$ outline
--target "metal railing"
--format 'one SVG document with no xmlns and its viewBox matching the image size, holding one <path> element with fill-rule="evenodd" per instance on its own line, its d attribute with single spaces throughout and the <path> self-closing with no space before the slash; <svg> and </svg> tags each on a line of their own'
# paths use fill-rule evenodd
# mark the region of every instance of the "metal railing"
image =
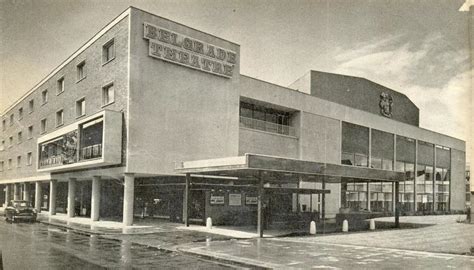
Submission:
<svg viewBox="0 0 474 270">
<path fill-rule="evenodd" d="M 295 129 L 295 128 L 290 126 L 278 124 L 261 120 L 240 116 L 240 126 L 243 127 L 251 129 L 259 130 L 272 133 L 287 135 L 292 136 L 296 136 Z"/>
<path fill-rule="evenodd" d="M 92 146 L 83 147 L 81 150 L 81 159 L 87 159 L 100 158 L 102 155 L 102 144 L 101 144 L 90 145 Z"/>
<path fill-rule="evenodd" d="M 60 155 L 56 156 L 54 156 L 46 158 L 40 160 L 40 165 L 41 167 L 48 166 L 53 166 L 61 164 L 63 164 L 63 157 Z"/>
</svg>

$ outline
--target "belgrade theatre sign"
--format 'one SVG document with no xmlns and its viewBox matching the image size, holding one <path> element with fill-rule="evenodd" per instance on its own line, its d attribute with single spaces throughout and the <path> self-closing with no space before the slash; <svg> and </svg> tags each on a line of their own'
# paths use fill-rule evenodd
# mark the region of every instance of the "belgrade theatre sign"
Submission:
<svg viewBox="0 0 474 270">
<path fill-rule="evenodd" d="M 188 67 L 228 78 L 232 77 L 237 55 L 235 52 L 218 47 L 211 44 L 188 37 L 184 35 L 167 30 L 148 23 L 144 23 L 144 38 L 149 40 L 149 56 Z"/>
</svg>

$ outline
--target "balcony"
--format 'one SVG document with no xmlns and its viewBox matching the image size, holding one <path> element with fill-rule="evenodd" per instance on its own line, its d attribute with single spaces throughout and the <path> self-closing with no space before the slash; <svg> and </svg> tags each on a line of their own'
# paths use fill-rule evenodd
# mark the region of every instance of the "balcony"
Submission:
<svg viewBox="0 0 474 270">
<path fill-rule="evenodd" d="M 287 125 L 283 125 L 274 123 L 246 117 L 240 116 L 240 127 L 258 130 L 267 132 L 291 136 L 296 136 L 295 129 L 295 128 Z"/>
<path fill-rule="evenodd" d="M 80 121 L 64 127 L 49 134 L 43 136 L 38 139 L 38 171 L 65 171 L 74 169 L 113 165 L 122 163 L 122 113 L 105 110 L 90 116 Z"/>
<path fill-rule="evenodd" d="M 81 150 L 81 159 L 83 160 L 99 158 L 102 156 L 102 144 L 101 144 L 90 145 L 92 146 L 83 147 Z"/>
</svg>

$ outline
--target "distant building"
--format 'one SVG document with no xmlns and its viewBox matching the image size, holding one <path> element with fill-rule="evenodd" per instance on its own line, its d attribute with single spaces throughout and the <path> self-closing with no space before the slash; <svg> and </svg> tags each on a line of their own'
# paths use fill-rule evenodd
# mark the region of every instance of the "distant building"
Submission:
<svg viewBox="0 0 474 270">
<path fill-rule="evenodd" d="M 259 204 L 266 208 L 269 223 L 287 222 L 325 211 L 326 216 L 334 216 L 342 209 L 365 210 L 390 214 L 395 208 L 395 182 L 399 181 L 401 210 L 405 212 L 463 210 L 465 206 L 465 141 L 454 138 L 419 127 L 419 109 L 407 96 L 366 79 L 312 70 L 286 88 L 240 74 L 240 45 L 135 8 L 129 8 L 106 26 L 1 115 L 0 188 L 1 201 L 24 198 L 33 201 L 38 209 L 48 210 L 51 215 L 62 212 L 71 216 L 88 216 L 95 220 L 115 216 L 122 217 L 125 225 L 132 225 L 134 215 L 159 217 L 181 222 L 187 217 L 196 222 L 202 222 L 209 216 L 218 224 L 252 224 Z M 192 171 L 192 183 L 186 182 L 185 174 Z M 271 195 L 262 200 L 262 190 Z"/>
</svg>

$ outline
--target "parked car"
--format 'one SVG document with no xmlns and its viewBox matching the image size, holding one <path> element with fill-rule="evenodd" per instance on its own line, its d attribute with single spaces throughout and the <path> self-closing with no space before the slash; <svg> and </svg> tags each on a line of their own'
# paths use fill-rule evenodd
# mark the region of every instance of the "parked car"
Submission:
<svg viewBox="0 0 474 270">
<path fill-rule="evenodd" d="M 36 209 L 34 209 L 28 201 L 24 200 L 11 200 L 8 204 L 4 211 L 5 219 L 8 222 L 14 222 L 18 220 L 26 220 L 31 222 L 35 222 L 37 217 Z"/>
</svg>

